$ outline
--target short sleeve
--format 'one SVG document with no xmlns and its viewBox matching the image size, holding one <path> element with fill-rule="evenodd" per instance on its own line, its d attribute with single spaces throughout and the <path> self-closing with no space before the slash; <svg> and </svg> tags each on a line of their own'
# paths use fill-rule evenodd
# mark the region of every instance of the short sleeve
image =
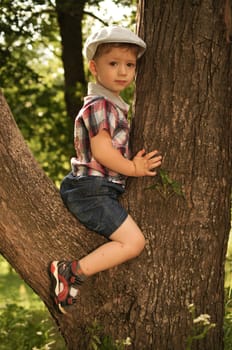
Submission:
<svg viewBox="0 0 232 350">
<path fill-rule="evenodd" d="M 97 135 L 100 131 L 104 129 L 108 131 L 112 138 L 114 133 L 114 132 L 117 127 L 118 121 L 118 113 L 114 105 L 109 101 L 104 98 L 102 98 L 90 104 L 83 114 L 82 118 L 86 128 L 89 134 L 89 137 L 93 137 Z"/>
</svg>

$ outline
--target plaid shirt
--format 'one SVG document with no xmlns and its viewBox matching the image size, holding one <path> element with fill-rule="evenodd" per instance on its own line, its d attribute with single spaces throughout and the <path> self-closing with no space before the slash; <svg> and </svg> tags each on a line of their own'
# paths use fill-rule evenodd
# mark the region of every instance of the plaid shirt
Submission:
<svg viewBox="0 0 232 350">
<path fill-rule="evenodd" d="M 127 119 L 127 115 L 129 107 L 121 98 L 113 94 L 108 90 L 98 84 L 93 83 L 89 83 L 88 88 L 88 95 L 84 100 L 84 105 L 76 117 L 74 129 L 74 142 L 76 153 L 76 157 L 71 159 L 72 170 L 73 176 L 99 176 L 107 178 L 110 181 L 124 185 L 125 183 L 126 176 L 116 173 L 105 167 L 95 160 L 91 152 L 90 142 L 90 138 L 96 136 L 100 130 L 104 129 L 108 131 L 111 137 L 113 147 L 117 149 L 125 158 L 129 159 L 129 149 L 128 145 L 129 139 L 129 125 Z"/>
</svg>

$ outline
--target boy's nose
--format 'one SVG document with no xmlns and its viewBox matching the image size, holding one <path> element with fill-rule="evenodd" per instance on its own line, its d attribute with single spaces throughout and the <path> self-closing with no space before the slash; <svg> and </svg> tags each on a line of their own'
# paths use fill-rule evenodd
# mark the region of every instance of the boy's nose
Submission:
<svg viewBox="0 0 232 350">
<path fill-rule="evenodd" d="M 124 75 L 127 73 L 127 70 L 125 65 L 120 65 L 119 68 L 119 74 Z"/>
</svg>

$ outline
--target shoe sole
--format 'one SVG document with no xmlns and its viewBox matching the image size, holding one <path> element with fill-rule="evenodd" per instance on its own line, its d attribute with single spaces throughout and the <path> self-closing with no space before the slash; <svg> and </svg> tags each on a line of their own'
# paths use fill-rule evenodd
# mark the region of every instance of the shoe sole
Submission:
<svg viewBox="0 0 232 350">
<path fill-rule="evenodd" d="M 54 295 L 54 299 L 56 306 L 58 306 L 60 312 L 64 314 L 66 314 L 67 313 L 63 307 L 61 305 L 58 299 L 59 294 L 60 290 L 59 285 L 58 268 L 58 261 L 52 261 L 51 265 L 50 266 L 50 271 L 52 279 L 52 287 Z"/>
</svg>

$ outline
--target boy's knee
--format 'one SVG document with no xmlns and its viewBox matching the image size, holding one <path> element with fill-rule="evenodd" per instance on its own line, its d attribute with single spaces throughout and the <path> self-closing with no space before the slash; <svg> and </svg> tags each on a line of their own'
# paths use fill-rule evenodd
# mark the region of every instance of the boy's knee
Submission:
<svg viewBox="0 0 232 350">
<path fill-rule="evenodd" d="M 145 246 L 145 239 L 143 235 L 139 236 L 134 242 L 133 247 L 134 258 L 135 257 L 141 254 Z"/>
</svg>

